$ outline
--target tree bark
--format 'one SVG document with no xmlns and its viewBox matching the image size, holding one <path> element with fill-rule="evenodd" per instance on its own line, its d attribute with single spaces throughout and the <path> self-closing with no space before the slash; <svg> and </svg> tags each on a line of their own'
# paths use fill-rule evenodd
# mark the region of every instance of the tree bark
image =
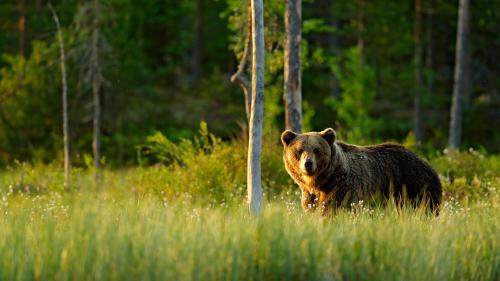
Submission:
<svg viewBox="0 0 500 281">
<path fill-rule="evenodd" d="M 67 80 L 65 62 L 65 58 L 64 43 L 63 39 L 59 20 L 56 12 L 49 2 L 49 8 L 51 11 L 57 28 L 59 48 L 60 48 L 60 64 L 62 80 L 62 95 L 63 117 L 63 129 L 64 151 L 64 165 L 65 185 L 65 189 L 68 190 L 70 189 L 69 180 L 70 182 L 70 155 L 69 132 L 69 126 L 67 94 Z"/>
<path fill-rule="evenodd" d="M 252 16 L 252 42 L 253 48 L 252 71 L 252 101 L 249 128 L 249 142 L 248 153 L 247 176 L 248 199 L 250 212 L 255 215 L 259 215 L 261 211 L 262 203 L 261 170 L 261 158 L 262 140 L 263 118 L 264 86 L 264 66 L 265 62 L 264 57 L 264 37 L 263 0 L 251 0 Z"/>
<path fill-rule="evenodd" d="M 191 65 L 192 71 L 192 81 L 198 81 L 202 74 L 202 60 L 203 38 L 203 23 L 202 19 L 203 13 L 203 0 L 196 0 L 196 6 L 195 29 L 195 37 L 193 43 L 193 52 Z"/>
<path fill-rule="evenodd" d="M 414 112 L 414 125 L 415 137 L 417 144 L 421 144 L 424 138 L 423 133 L 423 117 L 421 99 L 422 101 L 422 92 L 423 88 L 422 77 L 422 34 L 422 11 L 421 0 L 415 0 L 415 12 L 414 35 L 414 42 L 415 46 L 414 61 L 415 85 Z"/>
<path fill-rule="evenodd" d="M 98 0 L 94 0 L 94 13 L 95 11 L 94 20 L 94 25 L 92 37 L 92 72 L 93 70 L 92 79 L 93 105 L 93 151 L 95 171 L 95 179 L 97 183 L 99 176 L 99 170 L 101 166 L 100 158 L 101 160 L 100 151 L 101 141 L 100 130 L 101 108 L 100 92 L 101 78 L 101 69 L 99 63 L 99 47 L 98 43 L 99 37 L 99 13 Z"/>
<path fill-rule="evenodd" d="M 26 0 L 21 0 L 20 3 L 20 16 L 18 24 L 19 34 L 19 52 L 25 59 L 27 55 L 26 50 Z"/>
<path fill-rule="evenodd" d="M 434 47 L 433 34 L 434 16 L 435 0 L 430 0 L 428 4 L 427 12 L 426 25 L 426 36 L 427 38 L 425 54 L 425 67 L 429 74 L 425 77 L 427 77 L 426 82 L 427 94 L 432 97 L 434 86 L 434 66 L 433 51 Z"/>
<path fill-rule="evenodd" d="M 454 72 L 454 80 L 453 95 L 451 113 L 450 129 L 449 134 L 449 147 L 452 149 L 459 149 L 461 142 L 462 121 L 463 107 L 463 98 L 468 94 L 464 92 L 468 91 L 468 79 L 467 74 L 471 72 L 467 70 L 468 64 L 469 24 L 469 0 L 459 0 L 459 6 L 458 21 L 456 47 L 455 67 Z"/>
<path fill-rule="evenodd" d="M 301 0 L 286 0 L 285 19 L 285 37 L 284 60 L 284 91 L 285 117 L 286 129 L 287 129 L 297 133 L 302 133 L 302 106 L 301 83 Z"/>
</svg>

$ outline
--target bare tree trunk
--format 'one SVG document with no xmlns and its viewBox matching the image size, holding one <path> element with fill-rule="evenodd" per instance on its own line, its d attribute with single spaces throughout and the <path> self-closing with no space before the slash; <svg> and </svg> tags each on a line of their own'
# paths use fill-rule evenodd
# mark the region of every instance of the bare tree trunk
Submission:
<svg viewBox="0 0 500 281">
<path fill-rule="evenodd" d="M 453 98 L 452 102 L 449 138 L 449 147 L 452 149 L 458 149 L 461 143 L 462 119 L 463 103 L 463 99 L 466 95 L 468 79 L 467 74 L 470 72 L 466 69 L 468 64 L 469 24 L 469 0 L 460 0 L 459 3 L 458 24 L 457 31 L 456 52 L 454 76 Z"/>
<path fill-rule="evenodd" d="M 20 3 L 20 16 L 18 24 L 19 34 L 19 52 L 22 56 L 26 58 L 27 55 L 26 50 L 26 0 L 21 0 Z"/>
<path fill-rule="evenodd" d="M 463 88 L 464 88 L 463 93 L 462 103 L 463 111 L 465 111 L 469 109 L 472 98 L 472 93 L 471 88 L 473 79 L 471 75 L 470 68 L 471 68 L 472 58 L 470 54 L 469 48 L 467 48 L 467 50 L 465 54 L 464 53 L 463 64 L 464 77 Z M 468 45 L 470 43 L 467 43 L 467 47 Z M 469 21 L 470 23 L 470 18 Z"/>
<path fill-rule="evenodd" d="M 203 30 L 203 23 L 202 19 L 203 13 L 203 0 L 196 0 L 196 7 L 195 30 L 195 35 L 193 47 L 192 66 L 192 81 L 196 81 L 200 79 L 202 72 L 202 64 Z"/>
<path fill-rule="evenodd" d="M 415 0 L 415 12 L 414 35 L 414 42 L 415 46 L 414 61 L 415 83 L 414 115 L 414 123 L 415 137 L 417 144 L 421 144 L 423 140 L 423 120 L 422 105 L 421 105 L 423 85 L 422 80 L 422 37 L 422 11 L 421 0 Z"/>
<path fill-rule="evenodd" d="M 248 59 L 249 53 L 252 53 L 252 17 L 251 0 L 248 1 L 247 18 L 247 31 L 246 35 L 244 51 L 239 63 L 237 72 L 231 76 L 231 83 L 239 83 L 244 92 L 245 98 L 245 107 L 247 122 L 250 122 L 250 116 L 252 99 L 251 84 L 245 74 L 246 64 Z"/>
<path fill-rule="evenodd" d="M 249 208 L 251 213 L 255 215 L 260 215 L 262 204 L 261 169 L 261 158 L 262 140 L 263 118 L 264 86 L 264 66 L 265 62 L 264 57 L 264 37 L 263 0 L 251 0 L 252 14 L 252 36 L 253 48 L 252 71 L 252 101 L 249 128 L 249 143 L 248 152 L 247 179 Z"/>
<path fill-rule="evenodd" d="M 52 13 L 57 29 L 59 46 L 60 50 L 60 64 L 62 80 L 62 94 L 63 116 L 63 129 L 64 151 L 64 165 L 65 185 L 65 189 L 68 190 L 70 189 L 69 181 L 70 179 L 70 155 L 69 132 L 68 110 L 67 93 L 67 83 L 65 63 L 65 58 L 64 43 L 63 39 L 59 20 L 56 12 L 51 4 L 49 2 L 48 6 Z"/>
<path fill-rule="evenodd" d="M 286 129 L 291 130 L 298 133 L 302 133 L 302 106 L 301 83 L 301 0 L 286 0 L 285 19 L 285 37 L 284 60 L 284 91 L 285 117 Z"/>
<path fill-rule="evenodd" d="M 102 75 L 101 70 L 99 63 L 99 47 L 98 43 L 99 37 L 99 20 L 98 1 L 94 0 L 95 9 L 94 22 L 95 25 L 93 30 L 92 39 L 92 71 L 94 72 L 92 75 L 93 109 L 93 151 L 95 170 L 95 179 L 97 183 L 99 176 L 99 170 L 101 166 L 100 146 L 101 142 L 100 135 L 101 104 L 100 95 L 100 84 Z"/>
<path fill-rule="evenodd" d="M 433 93 L 434 83 L 434 69 L 433 50 L 434 46 L 433 35 L 434 16 L 435 0 L 430 0 L 428 4 L 427 12 L 426 27 L 427 44 L 426 45 L 425 65 L 426 69 L 430 72 L 430 75 L 427 75 L 426 83 L 427 93 L 431 97 Z"/>
<path fill-rule="evenodd" d="M 94 111 L 93 116 L 93 152 L 96 171 L 96 179 L 98 175 L 98 170 L 100 167 L 100 129 L 101 107 L 100 103 L 99 82 L 97 79 L 94 79 L 92 84 L 93 98 L 93 107 Z"/>
</svg>

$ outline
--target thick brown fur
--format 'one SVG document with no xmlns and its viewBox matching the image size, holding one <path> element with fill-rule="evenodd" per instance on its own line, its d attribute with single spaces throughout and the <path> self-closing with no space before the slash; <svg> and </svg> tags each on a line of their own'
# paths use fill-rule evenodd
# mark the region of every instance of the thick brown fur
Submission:
<svg viewBox="0 0 500 281">
<path fill-rule="evenodd" d="M 321 132 L 312 132 L 301 134 L 296 134 L 290 131 L 285 131 L 281 137 L 284 147 L 284 159 L 286 170 L 302 190 L 302 207 L 307 211 L 313 210 L 318 206 L 322 208 L 322 213 L 326 213 L 329 206 L 347 206 L 359 200 L 366 200 L 381 195 L 385 200 L 393 196 L 397 202 L 401 202 L 404 197 L 415 205 L 419 205 L 424 201 L 429 204 L 431 210 L 437 213 L 441 202 L 442 190 L 438 175 L 430 165 L 402 146 L 397 144 L 383 144 L 364 146 L 359 146 L 337 141 L 335 131 L 331 129 L 327 129 Z"/>
</svg>

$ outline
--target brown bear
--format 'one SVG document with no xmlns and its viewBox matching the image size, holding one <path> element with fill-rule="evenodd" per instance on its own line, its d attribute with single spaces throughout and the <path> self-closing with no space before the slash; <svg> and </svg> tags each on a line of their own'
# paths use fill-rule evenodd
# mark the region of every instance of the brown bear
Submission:
<svg viewBox="0 0 500 281">
<path fill-rule="evenodd" d="M 416 206 L 423 202 L 428 203 L 431 209 L 437 213 L 442 195 L 442 187 L 438 176 L 431 166 L 400 145 L 387 143 L 378 145 L 360 146 L 345 143 L 336 140 L 336 134 L 333 129 L 329 128 L 321 132 L 313 132 L 298 134 L 288 130 L 282 133 L 281 139 L 284 146 L 284 159 L 286 170 L 302 190 L 302 207 L 307 211 L 313 211 L 320 205 L 322 214 L 326 214 L 329 206 L 347 206 L 360 200 L 367 200 L 377 195 L 387 199 L 393 196 L 398 204 L 405 198 Z"/>
</svg>

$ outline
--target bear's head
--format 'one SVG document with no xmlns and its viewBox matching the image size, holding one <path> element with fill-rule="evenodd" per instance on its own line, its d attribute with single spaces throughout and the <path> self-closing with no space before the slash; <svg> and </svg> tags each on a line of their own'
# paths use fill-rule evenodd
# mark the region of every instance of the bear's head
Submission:
<svg viewBox="0 0 500 281">
<path fill-rule="evenodd" d="M 284 159 L 286 168 L 293 177 L 301 176 L 310 177 L 317 175 L 326 169 L 332 160 L 332 153 L 335 153 L 334 144 L 336 138 L 336 134 L 334 130 L 329 128 L 320 132 L 313 132 L 298 134 L 288 130 L 282 133 L 281 138 L 284 148 Z"/>
</svg>

